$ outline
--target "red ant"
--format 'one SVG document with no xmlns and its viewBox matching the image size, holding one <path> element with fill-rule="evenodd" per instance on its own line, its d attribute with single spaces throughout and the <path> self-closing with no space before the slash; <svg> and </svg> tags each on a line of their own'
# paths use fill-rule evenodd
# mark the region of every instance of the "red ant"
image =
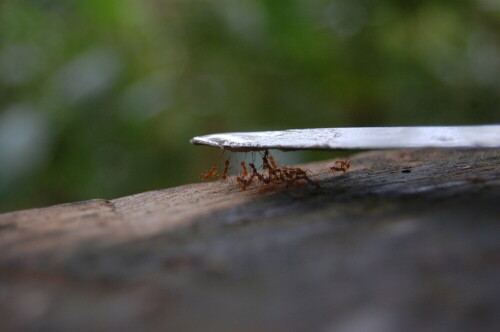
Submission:
<svg viewBox="0 0 500 332">
<path fill-rule="evenodd" d="M 330 170 L 333 172 L 338 172 L 340 171 L 344 173 L 350 168 L 350 162 L 346 161 L 335 161 L 335 165 L 340 165 L 338 166 L 334 166 L 330 167 Z"/>
<path fill-rule="evenodd" d="M 244 187 L 245 189 L 248 183 L 246 182 L 248 181 L 243 178 L 239 176 L 237 176 L 236 179 L 236 181 L 242 184 L 242 191 Z"/>
<path fill-rule="evenodd" d="M 243 160 L 241 163 L 241 166 L 243 170 L 243 178 L 246 178 L 248 175 L 248 173 L 245 162 Z"/>
<path fill-rule="evenodd" d="M 293 167 L 279 166 L 267 149 L 261 154 L 262 162 L 262 167 L 263 171 L 259 172 L 254 163 L 248 163 L 249 169 L 243 160 L 240 164 L 243 171 L 235 178 L 242 190 L 246 190 L 248 186 L 252 185 L 255 178 L 258 184 L 262 185 L 258 191 L 262 192 L 273 189 L 281 185 L 288 187 L 297 187 L 307 185 L 312 185 L 319 189 L 319 184 L 309 178 L 307 174 L 308 170 L 305 170 L 298 167 Z M 225 161 L 225 167 L 223 172 L 220 177 L 222 179 L 227 179 L 230 168 L 230 164 L 229 159 Z M 206 181 L 217 174 L 217 168 L 212 166 L 212 169 L 204 175 Z M 349 163 L 338 162 L 334 165 L 340 165 L 341 167 L 334 166 L 332 169 L 333 172 L 337 168 L 347 170 L 349 167 Z"/>
<path fill-rule="evenodd" d="M 294 168 L 295 173 L 300 176 L 305 176 L 307 175 L 306 171 L 302 170 L 303 169 L 296 167 L 298 168 Z"/>
<path fill-rule="evenodd" d="M 204 180 L 207 181 L 211 178 L 217 174 L 217 170 L 216 166 L 213 166 L 210 170 L 210 171 L 204 174 L 203 175 Z"/>
<path fill-rule="evenodd" d="M 242 188 L 240 189 L 245 190 L 247 186 L 251 184 L 256 175 L 257 174 L 252 174 L 248 180 L 246 180 L 246 182 L 242 187 Z"/>
<path fill-rule="evenodd" d="M 273 156 L 269 156 L 269 161 L 274 169 L 276 170 L 280 168 L 277 165 Z"/>
<path fill-rule="evenodd" d="M 242 165 L 244 175 L 243 177 L 237 176 L 236 179 L 242 186 L 241 185 L 241 190 L 246 190 L 247 186 L 251 184 L 256 175 L 258 175 L 258 173 L 256 173 L 256 169 L 250 176 L 249 179 L 245 179 L 248 175 L 248 173 L 245 162 L 241 162 L 241 167 Z M 253 164 L 250 163 L 249 165 L 253 168 L 254 168 Z"/>
<path fill-rule="evenodd" d="M 268 179 L 265 178 L 262 174 L 258 173 L 258 172 L 254 164 L 253 163 L 249 163 L 250 168 L 251 167 L 253 174 L 252 172 L 252 176 L 256 176 L 259 180 L 260 181 L 266 183 L 266 180 L 268 184 L 269 183 Z"/>
<path fill-rule="evenodd" d="M 243 170 L 243 176 L 237 176 L 235 180 L 241 184 L 241 188 L 242 190 L 246 190 L 246 188 L 248 185 L 252 183 L 253 179 L 255 176 L 255 174 L 252 174 L 249 179 L 245 179 L 248 175 L 248 171 L 246 165 L 246 164 L 243 160 L 240 164 Z"/>
<path fill-rule="evenodd" d="M 227 179 L 227 175 L 230 167 L 229 164 L 230 162 L 228 158 L 225 162 L 225 168 L 223 174 L 221 175 L 221 179 L 225 180 Z"/>
</svg>

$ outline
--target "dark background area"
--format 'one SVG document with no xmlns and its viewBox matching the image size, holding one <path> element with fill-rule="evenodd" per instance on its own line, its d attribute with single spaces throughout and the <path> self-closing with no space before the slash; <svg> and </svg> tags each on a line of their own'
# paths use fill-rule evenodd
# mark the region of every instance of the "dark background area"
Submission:
<svg viewBox="0 0 500 332">
<path fill-rule="evenodd" d="M 18 0 L 1 0 L 0 5 L 0 211 L 4 211 L 93 198 L 110 198 L 199 181 L 199 174 L 217 162 L 220 152 L 215 149 L 191 146 L 188 141 L 192 136 L 227 131 L 248 131 L 316 127 L 395 125 L 471 124 L 500 122 L 500 4 L 497 0 L 419 1 L 387 0 L 347 1 L 260 1 Z M 291 158 L 298 162 L 325 158 L 325 153 L 295 153 Z"/>
</svg>

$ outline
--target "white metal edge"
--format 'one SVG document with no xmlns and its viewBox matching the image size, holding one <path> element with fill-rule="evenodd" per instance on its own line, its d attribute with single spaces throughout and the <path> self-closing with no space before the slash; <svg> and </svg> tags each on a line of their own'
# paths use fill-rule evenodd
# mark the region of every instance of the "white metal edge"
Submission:
<svg viewBox="0 0 500 332">
<path fill-rule="evenodd" d="M 476 126 L 431 126 L 409 127 L 362 127 L 340 128 L 293 129 L 280 131 L 242 132 L 213 134 L 191 138 L 191 143 L 199 145 L 207 145 L 235 151 L 245 151 L 271 149 L 294 150 L 310 149 L 315 150 L 360 149 L 424 148 L 458 148 L 462 147 L 485 148 L 500 148 L 500 125 L 478 125 Z"/>
</svg>

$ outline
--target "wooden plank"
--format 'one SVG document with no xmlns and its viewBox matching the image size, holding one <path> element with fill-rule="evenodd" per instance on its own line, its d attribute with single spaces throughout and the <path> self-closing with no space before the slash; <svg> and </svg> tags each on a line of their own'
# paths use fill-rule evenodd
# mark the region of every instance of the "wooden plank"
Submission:
<svg viewBox="0 0 500 332">
<path fill-rule="evenodd" d="M 262 193 L 256 188 L 242 191 L 232 182 L 201 183 L 144 193 L 112 200 L 101 199 L 9 213 L 0 215 L 0 312 L 2 330 L 51 330 L 92 331 L 124 330 L 221 331 L 347 331 L 494 330 L 499 326 L 500 266 L 500 150 L 403 150 L 361 153 L 350 157 L 352 167 L 347 174 L 333 175 L 328 169 L 332 161 L 307 165 L 321 185 L 319 189 L 310 187 Z"/>
</svg>

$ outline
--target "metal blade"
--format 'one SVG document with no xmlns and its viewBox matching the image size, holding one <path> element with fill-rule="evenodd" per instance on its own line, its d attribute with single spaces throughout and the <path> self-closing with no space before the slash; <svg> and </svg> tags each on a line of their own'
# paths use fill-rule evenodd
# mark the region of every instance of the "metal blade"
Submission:
<svg viewBox="0 0 500 332">
<path fill-rule="evenodd" d="M 431 126 L 409 127 L 370 127 L 336 128 L 295 129 L 280 131 L 245 132 L 215 134 L 191 138 L 190 143 L 198 145 L 207 145 L 233 151 L 252 151 L 270 149 L 293 150 L 327 150 L 350 149 L 384 149 L 407 148 L 500 148 L 500 125 L 478 125 L 476 126 Z"/>
</svg>

